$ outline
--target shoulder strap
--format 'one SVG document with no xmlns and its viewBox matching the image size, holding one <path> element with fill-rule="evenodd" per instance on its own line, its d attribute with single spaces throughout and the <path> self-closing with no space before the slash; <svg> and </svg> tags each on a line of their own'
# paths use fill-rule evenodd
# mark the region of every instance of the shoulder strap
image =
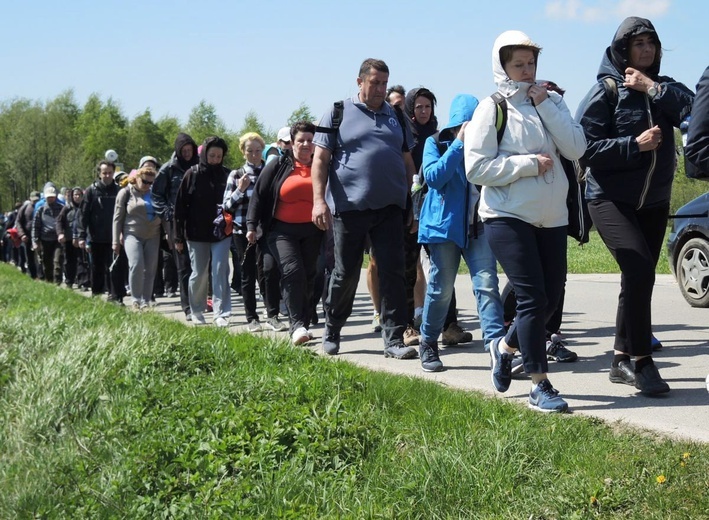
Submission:
<svg viewBox="0 0 709 520">
<path fill-rule="evenodd" d="M 604 88 L 605 94 L 611 105 L 615 107 L 617 105 L 618 97 L 618 89 L 616 81 L 610 77 L 605 77 L 602 83 Z"/>
<path fill-rule="evenodd" d="M 343 119 L 344 109 L 344 104 L 343 100 L 333 102 L 332 121 L 332 126 L 328 127 L 316 126 L 316 132 L 333 134 L 337 134 L 341 125 Z"/>
<path fill-rule="evenodd" d="M 491 97 L 496 105 L 496 112 L 495 125 L 497 132 L 497 141 L 499 145 L 503 137 L 506 128 L 507 118 L 507 100 L 498 92 L 494 92 Z"/>
</svg>

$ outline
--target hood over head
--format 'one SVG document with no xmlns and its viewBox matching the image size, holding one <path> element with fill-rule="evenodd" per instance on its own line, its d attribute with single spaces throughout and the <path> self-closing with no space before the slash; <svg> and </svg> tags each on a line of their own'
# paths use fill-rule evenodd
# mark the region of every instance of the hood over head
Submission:
<svg viewBox="0 0 709 520">
<path fill-rule="evenodd" d="M 498 91 L 505 97 L 510 97 L 521 88 L 520 84 L 510 79 L 502 66 L 500 55 L 500 51 L 503 47 L 512 46 L 520 46 L 532 48 L 541 52 L 542 48 L 540 45 L 534 42 L 523 32 L 516 30 L 510 30 L 504 32 L 497 37 L 494 43 L 492 53 L 492 65 L 494 81 L 498 87 Z"/>
<path fill-rule="evenodd" d="M 206 138 L 200 147 L 199 162 L 200 170 L 209 172 L 216 171 L 222 167 L 223 161 L 218 165 L 210 165 L 207 161 L 207 155 L 210 148 L 215 147 L 223 148 L 223 158 L 227 155 L 228 147 L 226 141 L 218 136 L 213 136 Z"/>
<path fill-rule="evenodd" d="M 598 75 L 598 80 L 611 75 L 624 77 L 626 68 L 629 66 L 629 55 L 630 41 L 632 38 L 641 34 L 649 34 L 653 35 L 657 43 L 657 50 L 654 63 L 644 72 L 651 78 L 655 78 L 659 75 L 662 54 L 661 49 L 661 42 L 653 25 L 649 20 L 638 17 L 628 17 L 621 23 L 614 36 L 611 44 L 606 50 Z"/>
<path fill-rule="evenodd" d="M 457 129 L 464 123 L 471 120 L 474 112 L 479 103 L 477 98 L 468 94 L 457 94 L 452 101 L 449 113 L 449 121 L 447 125 L 441 129 L 439 136 L 439 141 L 447 141 L 452 140 L 456 137 Z"/>
<path fill-rule="evenodd" d="M 198 152 L 196 143 L 190 135 L 182 132 L 177 135 L 174 146 L 175 155 L 179 164 L 184 170 L 198 163 Z M 192 144 L 193 150 L 193 155 L 191 161 L 184 161 L 180 152 L 183 146 Z"/>
</svg>

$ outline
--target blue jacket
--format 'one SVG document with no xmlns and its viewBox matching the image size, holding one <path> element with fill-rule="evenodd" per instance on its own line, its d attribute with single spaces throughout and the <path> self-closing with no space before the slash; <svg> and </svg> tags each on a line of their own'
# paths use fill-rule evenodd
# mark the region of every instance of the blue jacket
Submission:
<svg viewBox="0 0 709 520">
<path fill-rule="evenodd" d="M 429 187 L 429 191 L 424 201 L 419 219 L 419 243 L 439 243 L 451 241 L 462 248 L 466 248 L 470 218 L 470 209 L 474 207 L 479 195 L 476 188 L 468 183 L 465 173 L 463 142 L 456 138 L 457 130 L 463 123 L 470 120 L 478 104 L 478 100 L 471 95 L 459 94 L 453 99 L 450 111 L 450 122 L 437 134 L 426 139 L 423 155 L 423 171 L 425 180 Z M 442 155 L 435 137 L 446 150 Z"/>
</svg>

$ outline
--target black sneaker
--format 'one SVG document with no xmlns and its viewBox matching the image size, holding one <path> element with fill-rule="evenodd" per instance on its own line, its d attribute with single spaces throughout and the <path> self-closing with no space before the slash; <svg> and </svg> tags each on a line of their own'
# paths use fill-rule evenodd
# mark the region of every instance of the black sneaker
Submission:
<svg viewBox="0 0 709 520">
<path fill-rule="evenodd" d="M 669 392 L 671 387 L 662 379 L 655 364 L 651 362 L 643 367 L 640 371 L 635 373 L 635 387 L 640 390 L 642 394 L 649 395 L 655 395 Z"/>
<path fill-rule="evenodd" d="M 439 358 L 437 342 L 430 343 L 430 344 L 422 340 L 419 347 L 419 355 L 423 372 L 438 372 L 443 370 L 443 365 Z"/>
<path fill-rule="evenodd" d="M 558 334 L 551 334 L 550 338 L 546 343 L 546 348 L 547 358 L 550 360 L 555 360 L 558 362 L 572 362 L 576 361 L 578 357 L 576 353 L 567 348 L 563 339 Z"/>
<path fill-rule="evenodd" d="M 335 355 L 339 353 L 340 343 L 340 332 L 329 329 L 331 328 L 326 328 L 323 338 L 322 344 L 323 352 L 329 355 Z"/>
<path fill-rule="evenodd" d="M 501 338 L 496 338 L 490 342 L 489 351 L 491 359 L 491 380 L 496 389 L 500 392 L 506 392 L 511 384 L 511 364 L 515 354 L 500 353 L 498 346 Z"/>
<path fill-rule="evenodd" d="M 609 380 L 614 383 L 626 384 L 629 385 L 634 386 L 636 382 L 635 374 L 632 365 L 630 361 L 620 361 L 619 366 L 611 366 L 609 374 Z"/>
</svg>

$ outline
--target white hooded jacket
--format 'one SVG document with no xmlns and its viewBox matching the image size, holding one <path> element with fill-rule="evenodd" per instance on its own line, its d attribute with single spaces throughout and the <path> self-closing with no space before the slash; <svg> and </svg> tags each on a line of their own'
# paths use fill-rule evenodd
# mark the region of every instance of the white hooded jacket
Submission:
<svg viewBox="0 0 709 520">
<path fill-rule="evenodd" d="M 479 209 L 480 217 L 484 220 L 497 217 L 513 217 L 538 227 L 560 227 L 568 224 L 566 201 L 568 181 L 559 157 L 561 155 L 572 161 L 580 158 L 586 150 L 586 142 L 582 127 L 574 121 L 561 96 L 555 92 L 549 92 L 549 97 L 535 108 L 527 94 L 531 84 L 512 81 L 502 67 L 499 51 L 503 46 L 522 45 L 540 48 L 521 31 L 507 31 L 497 38 L 493 48 L 492 59 L 494 79 L 500 93 L 507 100 L 507 123 L 502 139 L 498 146 L 495 122 L 497 109 L 493 100 L 489 97 L 481 101 L 465 131 L 464 147 L 466 176 L 471 183 L 483 186 Z M 536 154 L 548 153 L 553 158 L 553 169 L 539 176 Z"/>
</svg>

